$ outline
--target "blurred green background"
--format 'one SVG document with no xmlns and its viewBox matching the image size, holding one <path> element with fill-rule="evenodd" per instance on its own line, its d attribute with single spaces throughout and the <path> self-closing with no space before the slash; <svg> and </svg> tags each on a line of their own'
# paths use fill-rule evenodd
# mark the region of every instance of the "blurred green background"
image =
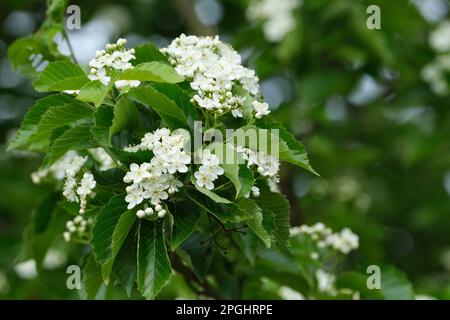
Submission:
<svg viewBox="0 0 450 320">
<path fill-rule="evenodd" d="M 360 236 L 360 249 L 352 258 L 353 267 L 364 271 L 368 265 L 390 263 L 405 271 L 418 293 L 450 300 L 450 94 L 435 94 L 421 76 L 421 70 L 438 56 L 429 43 L 429 35 L 441 23 L 449 18 L 450 2 L 443 0 L 360 1 L 356 0 L 303 0 L 295 15 L 295 27 L 281 42 L 273 43 L 266 40 L 260 24 L 249 21 L 245 14 L 249 0 L 144 0 L 98 1 L 69 1 L 81 8 L 81 30 L 67 30 L 78 61 L 86 64 L 98 49 L 119 37 L 126 37 L 130 47 L 150 41 L 162 47 L 181 33 L 204 35 L 216 34 L 239 50 L 246 65 L 256 70 L 261 80 L 263 93 L 271 108 L 273 116 L 290 128 L 306 146 L 313 166 L 321 176 L 316 177 L 289 166 L 282 167 L 282 188 L 292 204 L 292 225 L 321 221 L 335 229 L 350 227 Z M 6 152 L 6 143 L 18 127 L 24 114 L 37 97 L 28 81 L 12 70 L 6 55 L 7 47 L 16 39 L 35 32 L 45 17 L 45 1 L 21 0 L 1 0 L 0 10 L 0 299 L 38 298 L 49 299 L 79 297 L 65 286 L 65 266 L 76 259 L 69 250 L 55 248 L 47 258 L 47 266 L 39 277 L 14 265 L 21 250 L 21 241 L 32 211 L 45 194 L 51 192 L 48 187 L 32 185 L 30 174 L 39 164 L 39 156 L 22 152 Z M 381 30 L 368 30 L 366 7 L 375 3 L 381 8 Z M 68 54 L 68 47 L 60 40 L 60 51 Z"/>
</svg>

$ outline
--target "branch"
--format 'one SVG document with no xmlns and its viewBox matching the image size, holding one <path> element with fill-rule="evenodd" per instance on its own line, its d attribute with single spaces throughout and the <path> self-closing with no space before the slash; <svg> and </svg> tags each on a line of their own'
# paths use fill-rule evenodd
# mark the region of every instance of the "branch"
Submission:
<svg viewBox="0 0 450 320">
<path fill-rule="evenodd" d="M 206 280 L 202 282 L 196 276 L 189 268 L 184 265 L 180 259 L 176 254 L 172 253 L 171 258 L 171 263 L 174 270 L 182 275 L 190 287 L 196 294 L 208 296 L 214 299 L 219 300 L 224 299 Z M 193 285 L 196 284 L 204 290 L 199 290 Z"/>
<path fill-rule="evenodd" d="M 203 24 L 201 22 L 198 18 L 194 8 L 194 0 L 174 0 L 175 7 L 180 15 L 185 19 L 187 27 L 189 31 L 197 35 L 204 36 L 217 34 L 215 28 L 210 27 Z"/>
</svg>

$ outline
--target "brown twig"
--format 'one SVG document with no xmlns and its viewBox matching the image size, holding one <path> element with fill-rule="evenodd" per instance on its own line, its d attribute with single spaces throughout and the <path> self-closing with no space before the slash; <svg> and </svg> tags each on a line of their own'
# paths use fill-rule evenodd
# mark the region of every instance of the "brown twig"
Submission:
<svg viewBox="0 0 450 320">
<path fill-rule="evenodd" d="M 176 254 L 172 253 L 171 258 L 171 263 L 174 270 L 182 275 L 186 281 L 188 285 L 196 294 L 201 295 L 207 296 L 219 300 L 224 298 L 216 291 L 206 280 L 200 281 L 197 277 L 189 268 L 184 265 L 180 259 Z M 202 290 L 195 287 L 195 285 L 199 286 Z"/>
</svg>

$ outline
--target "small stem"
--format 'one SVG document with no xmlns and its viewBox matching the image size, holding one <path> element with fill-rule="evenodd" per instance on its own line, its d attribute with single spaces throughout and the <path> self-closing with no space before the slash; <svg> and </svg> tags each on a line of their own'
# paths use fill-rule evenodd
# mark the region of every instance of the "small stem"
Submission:
<svg viewBox="0 0 450 320">
<path fill-rule="evenodd" d="M 221 190 L 221 189 L 229 187 L 231 184 L 231 182 L 229 181 L 221 185 L 214 189 L 214 191 Z"/>
<path fill-rule="evenodd" d="M 110 150 L 110 148 L 102 146 L 102 147 L 105 151 L 113 160 L 119 168 L 126 172 L 127 170 L 128 172 L 128 168 L 121 163 L 120 162 L 117 158 L 115 154 Z"/>
<path fill-rule="evenodd" d="M 227 249 L 219 244 L 218 240 L 217 240 L 215 231 L 214 230 L 210 216 L 212 215 L 208 214 L 208 218 L 211 230 L 215 244 L 221 249 L 224 254 L 227 254 Z"/>
<path fill-rule="evenodd" d="M 65 39 L 69 49 L 70 53 L 72 59 L 75 64 L 78 64 L 77 59 L 76 59 L 74 51 L 70 41 L 67 33 L 65 29 L 63 29 L 63 36 Z"/>
</svg>

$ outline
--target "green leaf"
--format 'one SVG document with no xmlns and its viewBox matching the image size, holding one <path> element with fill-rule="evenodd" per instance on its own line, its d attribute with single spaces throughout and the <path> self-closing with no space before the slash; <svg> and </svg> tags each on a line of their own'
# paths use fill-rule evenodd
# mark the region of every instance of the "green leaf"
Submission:
<svg viewBox="0 0 450 320">
<path fill-rule="evenodd" d="M 280 144 L 279 152 L 280 151 L 279 157 L 280 159 L 291 163 L 301 167 L 307 170 L 316 175 L 318 174 L 311 166 L 309 162 L 308 156 L 303 145 L 298 141 L 295 138 L 286 128 L 279 123 L 272 120 L 263 119 L 257 122 L 258 127 L 270 130 L 279 130 L 279 138 L 283 141 L 287 148 L 283 148 Z"/>
<path fill-rule="evenodd" d="M 93 103 L 96 107 L 100 106 L 105 98 L 108 92 L 108 86 L 105 86 L 101 81 L 97 80 L 93 80 L 88 82 L 81 87 L 79 93 L 76 98 L 81 101 L 85 102 L 89 102 Z"/>
<path fill-rule="evenodd" d="M 56 61 L 49 64 L 39 76 L 37 80 L 32 83 L 36 91 L 40 92 L 53 91 L 78 90 L 89 81 L 83 70 L 77 65 L 68 61 Z"/>
<path fill-rule="evenodd" d="M 82 286 L 80 294 L 83 299 L 87 299 L 91 300 L 101 298 L 99 297 L 101 289 L 104 285 L 103 280 L 101 275 L 101 271 L 100 267 L 95 260 L 94 255 L 90 254 L 82 270 Z"/>
<path fill-rule="evenodd" d="M 146 43 L 138 46 L 135 49 L 135 58 L 136 59 L 132 60 L 133 65 L 138 65 L 145 62 L 158 61 L 168 63 L 168 61 L 167 57 L 162 54 L 158 47 L 150 43 Z"/>
<path fill-rule="evenodd" d="M 53 130 L 60 127 L 67 126 L 75 126 L 86 121 L 91 119 L 93 111 L 83 104 L 73 100 L 72 102 L 59 106 L 52 106 L 43 114 L 40 120 L 36 131 L 31 138 L 35 141 L 47 142 Z"/>
<path fill-rule="evenodd" d="M 289 248 L 290 226 L 290 208 L 289 203 L 285 196 L 278 193 L 268 192 L 270 191 L 263 190 L 260 195 L 256 200 L 257 204 L 263 209 L 271 211 L 273 214 L 273 224 L 274 222 L 276 240 L 277 244 L 282 246 L 282 248 Z"/>
<path fill-rule="evenodd" d="M 100 144 L 106 147 L 111 147 L 110 136 L 110 128 L 112 124 L 114 116 L 114 112 L 112 107 L 104 105 L 101 105 L 96 111 L 94 115 L 94 125 L 91 130 L 94 140 Z"/>
<path fill-rule="evenodd" d="M 33 212 L 32 222 L 25 234 L 24 245 L 24 250 L 22 253 L 22 259 L 26 259 L 33 258 L 36 262 L 38 268 L 39 270 L 48 250 L 58 236 L 60 238 L 65 229 L 66 223 L 69 217 L 66 211 L 62 209 L 57 201 L 57 194 L 43 201 L 39 207 Z"/>
<path fill-rule="evenodd" d="M 268 249 L 271 245 L 271 238 L 267 231 L 264 228 L 262 224 L 263 218 L 262 212 L 261 208 L 257 205 L 255 201 L 251 199 L 247 199 L 243 198 L 244 199 L 240 199 L 238 203 L 240 208 L 251 215 L 253 218 L 246 221 L 246 223 L 253 231 L 263 242 Z"/>
<path fill-rule="evenodd" d="M 220 160 L 220 165 L 224 170 L 224 175 L 232 182 L 235 187 L 236 191 L 236 199 L 241 191 L 241 185 L 239 177 L 239 158 L 238 154 L 232 144 L 226 143 L 211 143 L 208 147 L 212 152 L 217 155 Z"/>
<path fill-rule="evenodd" d="M 181 108 L 188 121 L 189 124 L 192 128 L 195 121 L 199 119 L 198 109 L 191 103 L 191 99 L 187 93 L 177 84 L 161 83 L 154 83 L 152 86 L 159 92 L 166 96 L 171 100 L 180 108 Z"/>
<path fill-rule="evenodd" d="M 192 267 L 193 270 L 198 279 L 202 281 L 204 280 L 209 270 L 214 256 L 214 252 L 210 249 L 209 242 L 210 237 L 208 234 L 197 232 L 195 232 L 183 243 L 181 247 L 183 251 L 188 254 L 188 261 Z"/>
<path fill-rule="evenodd" d="M 369 289 L 367 285 L 368 275 L 353 271 L 352 271 L 342 273 L 337 279 L 336 282 L 336 286 L 339 288 L 348 288 L 357 291 L 361 294 L 362 299 L 366 298 L 375 299 L 383 299 L 383 295 L 381 290 L 373 289 Z"/>
<path fill-rule="evenodd" d="M 413 289 L 411 284 L 404 273 L 394 267 L 389 266 L 387 267 L 381 267 L 381 290 L 385 300 L 414 300 L 414 294 Z"/>
<path fill-rule="evenodd" d="M 102 266 L 102 274 L 105 281 L 107 284 L 109 281 L 109 276 L 114 262 L 116 257 L 125 241 L 136 220 L 136 215 L 134 211 L 127 211 L 121 215 L 114 230 L 112 237 L 111 250 L 111 256 L 107 260 Z"/>
<path fill-rule="evenodd" d="M 218 197 L 222 199 L 222 203 L 218 203 L 210 197 L 198 192 L 192 191 L 194 192 L 187 192 L 186 195 L 193 201 L 198 205 L 213 215 L 223 223 L 232 222 L 241 222 L 246 220 L 251 219 L 251 215 L 239 208 L 239 206 L 232 202 L 218 196 L 213 196 L 214 198 Z"/>
<path fill-rule="evenodd" d="M 381 287 L 378 289 L 369 289 L 367 284 L 369 280 L 370 274 L 364 274 L 357 272 L 346 272 L 339 276 L 336 283 L 340 288 L 349 288 L 361 293 L 363 298 L 394 300 L 414 300 L 414 292 L 411 284 L 404 273 L 392 266 L 380 266 Z"/>
<path fill-rule="evenodd" d="M 204 212 L 204 209 L 196 205 L 190 201 L 185 201 L 177 204 L 175 208 L 171 210 L 173 216 L 174 222 L 173 228 L 171 236 L 171 245 L 173 250 L 179 246 L 193 231 L 199 219 L 202 212 Z"/>
<path fill-rule="evenodd" d="M 137 229 L 133 229 L 133 231 L 129 233 L 114 261 L 113 267 L 112 271 L 119 283 L 125 291 L 128 297 L 130 297 L 135 283 L 136 282 L 137 270 L 136 262 L 137 260 Z"/>
<path fill-rule="evenodd" d="M 63 23 L 64 16 L 66 12 L 66 8 L 68 4 L 68 0 L 49 0 L 47 2 L 46 19 L 45 23 Z"/>
<path fill-rule="evenodd" d="M 169 129 L 174 130 L 181 128 L 189 128 L 189 126 L 185 115 L 182 109 L 178 107 L 176 103 L 163 94 L 157 91 L 153 86 L 150 85 L 140 86 L 129 91 L 130 98 L 138 102 L 148 106 L 154 110 L 165 122 L 169 128 Z"/>
<path fill-rule="evenodd" d="M 37 131 L 38 125 L 42 116 L 50 107 L 55 106 L 62 106 L 73 102 L 74 100 L 72 97 L 66 94 L 54 94 L 56 95 L 51 95 L 38 100 L 35 105 L 32 106 L 25 116 L 20 128 L 8 146 L 8 150 L 19 148 L 24 148 L 30 143 L 29 138 Z"/>
<path fill-rule="evenodd" d="M 250 229 L 251 230 L 247 230 L 245 234 L 239 233 L 234 233 L 233 236 L 242 252 L 251 264 L 253 266 L 255 263 L 257 251 L 259 240 L 258 236 Z"/>
<path fill-rule="evenodd" d="M 32 219 L 33 232 L 36 234 L 42 233 L 47 230 L 52 218 L 53 212 L 57 205 L 57 201 L 61 198 L 59 194 L 54 193 L 44 200 L 34 212 Z"/>
<path fill-rule="evenodd" d="M 125 97 L 121 97 L 117 102 L 114 107 L 114 116 L 111 127 L 109 132 L 110 138 L 116 133 L 123 131 L 133 132 L 135 130 L 139 127 L 140 119 L 139 113 L 133 101 L 132 101 Z"/>
<path fill-rule="evenodd" d="M 81 150 L 95 147 L 95 145 L 92 141 L 92 138 L 90 130 L 91 126 L 86 124 L 82 124 L 71 128 L 67 130 L 57 138 L 54 142 L 50 147 L 47 155 L 43 162 L 47 165 L 49 165 L 53 163 L 70 150 Z"/>
<path fill-rule="evenodd" d="M 121 194 L 113 197 L 110 200 L 100 211 L 95 221 L 92 231 L 92 239 L 91 241 L 96 259 L 100 264 L 102 268 L 102 273 L 106 283 L 108 282 L 109 276 L 113 262 L 128 234 L 135 220 L 135 215 L 134 211 L 128 211 L 125 199 L 125 195 Z"/>
<path fill-rule="evenodd" d="M 11 45 L 8 49 L 8 57 L 15 69 L 25 76 L 32 79 L 36 79 L 42 70 L 50 61 L 59 60 L 68 61 L 68 58 L 59 54 L 55 54 L 46 42 L 41 40 L 43 36 L 41 32 L 40 36 L 37 34 L 16 40 Z M 59 32 L 57 29 L 45 30 L 46 37 L 47 37 L 53 40 L 54 36 Z"/>
<path fill-rule="evenodd" d="M 138 284 L 138 288 L 144 297 L 148 299 L 154 299 L 156 296 L 169 280 L 172 273 L 170 262 L 167 254 L 163 230 L 163 223 L 162 218 L 153 222 L 141 220 L 139 225 L 138 246 L 138 260 L 137 258 L 138 276 L 137 280 Z"/>
<path fill-rule="evenodd" d="M 203 187 L 198 186 L 195 181 L 195 179 L 192 175 L 191 177 L 191 181 L 194 186 L 195 184 L 196 189 L 217 203 L 227 204 L 231 204 L 234 203 L 225 198 L 218 195 L 212 191 L 209 190 Z"/>
<path fill-rule="evenodd" d="M 131 69 L 125 70 L 119 75 L 117 80 L 129 80 L 150 81 L 154 82 L 177 83 L 181 82 L 185 79 L 177 73 L 174 68 L 167 64 L 156 61 L 151 62 L 146 62 L 138 65 Z"/>
<path fill-rule="evenodd" d="M 251 189 L 255 182 L 253 171 L 244 164 L 240 164 L 239 167 L 239 182 L 241 187 L 238 196 L 238 198 L 242 197 L 251 192 Z"/>
</svg>

